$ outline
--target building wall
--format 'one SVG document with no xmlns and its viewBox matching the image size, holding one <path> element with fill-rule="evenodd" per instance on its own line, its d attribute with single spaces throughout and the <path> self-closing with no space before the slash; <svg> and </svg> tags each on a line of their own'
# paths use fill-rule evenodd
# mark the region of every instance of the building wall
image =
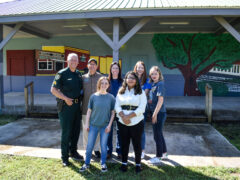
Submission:
<svg viewBox="0 0 240 180">
<path fill-rule="evenodd" d="M 35 76 L 26 76 L 28 77 L 20 76 L 6 76 L 6 50 L 20 50 L 41 49 L 41 47 L 45 45 L 51 46 L 67 46 L 79 48 L 89 50 L 91 55 L 101 56 L 112 55 L 112 50 L 99 36 L 95 35 L 86 35 L 82 36 L 76 36 L 54 37 L 48 40 L 40 38 L 23 38 L 25 39 L 18 38 L 10 40 L 10 41 L 4 49 L 4 91 L 7 92 L 12 91 L 21 92 L 26 84 L 32 80 L 34 80 L 34 91 L 37 93 L 48 93 L 54 76 L 43 77 Z M 157 60 L 154 49 L 151 42 L 153 35 L 149 34 L 142 35 L 138 34 L 133 37 L 120 49 L 119 56 L 122 60 L 122 69 L 123 75 L 130 70 L 132 70 L 135 64 L 139 60 L 143 60 L 146 64 L 148 71 L 151 66 L 156 65 L 160 67 L 165 78 L 166 92 L 168 96 L 183 96 L 184 80 L 181 74 L 177 69 L 170 70 L 162 66 Z"/>
</svg>

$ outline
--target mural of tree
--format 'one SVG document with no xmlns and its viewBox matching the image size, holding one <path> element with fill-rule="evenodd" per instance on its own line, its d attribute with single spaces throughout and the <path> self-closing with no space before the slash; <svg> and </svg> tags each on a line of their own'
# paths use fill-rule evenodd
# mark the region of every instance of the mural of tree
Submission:
<svg viewBox="0 0 240 180">
<path fill-rule="evenodd" d="M 184 91 L 184 95 L 193 96 L 202 95 L 198 89 L 196 80 L 200 76 L 207 73 L 214 67 L 218 67 L 222 69 L 227 69 L 231 67 L 233 63 L 240 60 L 240 43 L 235 40 L 231 35 L 227 34 L 222 34 L 218 36 L 211 34 L 155 34 L 152 40 L 152 43 L 156 51 L 157 57 L 159 61 L 163 63 L 164 66 L 170 69 L 179 69 L 183 76 L 185 80 Z"/>
</svg>

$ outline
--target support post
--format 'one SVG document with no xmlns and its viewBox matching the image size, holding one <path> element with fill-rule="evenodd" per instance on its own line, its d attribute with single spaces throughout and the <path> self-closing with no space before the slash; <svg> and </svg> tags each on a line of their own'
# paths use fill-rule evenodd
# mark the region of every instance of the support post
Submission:
<svg viewBox="0 0 240 180">
<path fill-rule="evenodd" d="M 240 33 L 236 30 L 222 17 L 217 16 L 215 17 L 214 17 L 218 23 L 222 25 L 240 44 Z"/>
<path fill-rule="evenodd" d="M 205 99 L 205 112 L 207 116 L 208 120 L 208 123 L 212 123 L 212 87 L 207 83 L 205 87 L 206 98 Z"/>
<path fill-rule="evenodd" d="M 28 117 L 29 111 L 28 98 L 28 89 L 26 86 L 24 89 L 25 105 L 25 116 Z"/>
<path fill-rule="evenodd" d="M 3 85 L 4 87 L 3 78 L 3 49 L 0 49 L 0 112 L 1 112 L 4 106 L 4 89 Z M 0 42 L 2 42 L 3 38 L 3 25 L 0 24 Z"/>
<path fill-rule="evenodd" d="M 119 60 L 119 49 L 118 45 L 119 41 L 119 22 L 120 22 L 119 18 L 115 18 L 113 22 L 113 48 L 114 46 L 113 51 L 113 61 L 114 61 L 118 62 Z"/>
</svg>

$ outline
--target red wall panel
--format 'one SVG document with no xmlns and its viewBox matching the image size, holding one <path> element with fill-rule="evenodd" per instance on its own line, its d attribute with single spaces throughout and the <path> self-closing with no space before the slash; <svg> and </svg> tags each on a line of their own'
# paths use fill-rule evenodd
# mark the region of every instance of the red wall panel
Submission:
<svg viewBox="0 0 240 180">
<path fill-rule="evenodd" d="M 35 76 L 36 72 L 35 57 L 35 51 L 33 50 L 7 50 L 7 75 L 24 76 L 28 75 L 31 76 Z"/>
</svg>

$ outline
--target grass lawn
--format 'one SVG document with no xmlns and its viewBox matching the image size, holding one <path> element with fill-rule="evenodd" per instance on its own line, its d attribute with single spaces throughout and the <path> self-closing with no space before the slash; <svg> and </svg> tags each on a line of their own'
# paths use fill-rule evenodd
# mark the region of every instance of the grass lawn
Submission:
<svg viewBox="0 0 240 180">
<path fill-rule="evenodd" d="M 17 115 L 0 115 L 0 126 L 4 125 L 11 122 L 15 121 L 19 118 L 18 117 Z"/>
<path fill-rule="evenodd" d="M 108 164 L 108 172 L 102 174 L 100 170 L 100 165 L 97 163 L 91 163 L 90 170 L 83 173 L 79 173 L 78 171 L 81 166 L 84 162 L 75 162 L 71 160 L 71 166 L 63 168 L 60 160 L 56 159 L 49 159 L 30 157 L 18 156 L 4 155 L 0 154 L 0 179 L 55 179 L 122 179 L 126 180 L 139 179 L 167 179 L 171 180 L 174 179 L 178 180 L 183 179 L 213 179 L 240 179 L 240 168 L 207 167 L 189 167 L 155 166 L 148 166 L 144 165 L 143 170 L 140 174 L 136 175 L 134 166 L 130 164 L 130 167 L 126 173 L 123 173 L 119 171 L 120 164 Z"/>
<path fill-rule="evenodd" d="M 239 122 L 237 123 L 216 123 L 212 125 L 224 136 L 228 139 L 230 143 L 231 143 L 235 146 L 240 150 L 240 124 Z"/>
</svg>

